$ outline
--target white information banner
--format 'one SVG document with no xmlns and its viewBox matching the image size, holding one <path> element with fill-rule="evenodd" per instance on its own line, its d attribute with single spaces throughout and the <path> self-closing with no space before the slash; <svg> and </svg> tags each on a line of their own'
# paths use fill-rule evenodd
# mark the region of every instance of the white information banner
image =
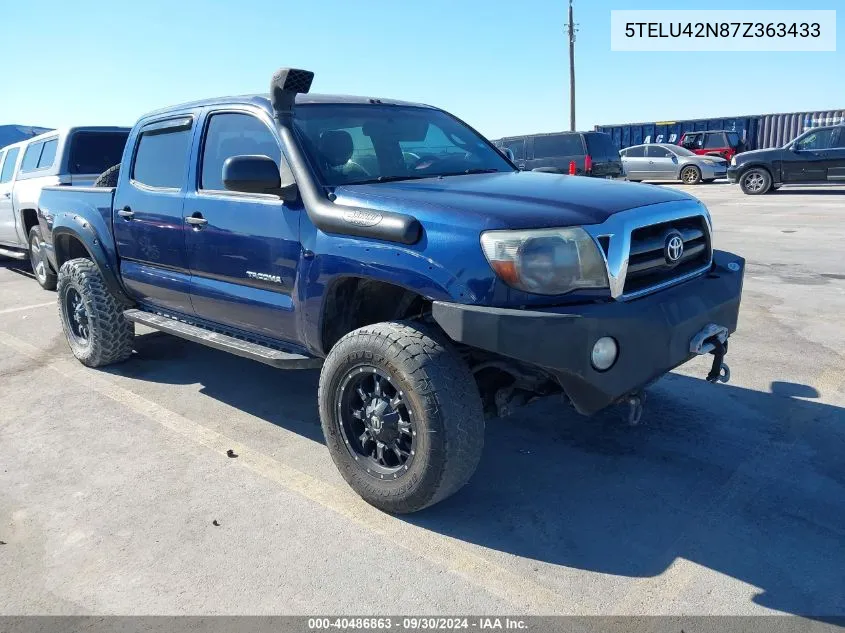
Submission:
<svg viewBox="0 0 845 633">
<path fill-rule="evenodd" d="M 613 10 L 611 14 L 611 51 L 836 51 L 836 10 Z"/>
</svg>

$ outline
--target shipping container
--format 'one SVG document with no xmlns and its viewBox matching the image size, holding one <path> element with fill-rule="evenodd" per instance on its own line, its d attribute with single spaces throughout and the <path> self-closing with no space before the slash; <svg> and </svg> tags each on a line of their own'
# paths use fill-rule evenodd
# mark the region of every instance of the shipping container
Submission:
<svg viewBox="0 0 845 633">
<path fill-rule="evenodd" d="M 845 123 L 845 110 L 832 110 L 830 111 L 753 115 L 708 119 L 700 119 L 614 125 L 596 125 L 595 129 L 609 134 L 619 149 L 643 143 L 677 143 L 685 132 L 716 130 L 734 131 L 740 134 L 747 150 L 783 146 L 806 130 L 815 127 Z"/>
</svg>

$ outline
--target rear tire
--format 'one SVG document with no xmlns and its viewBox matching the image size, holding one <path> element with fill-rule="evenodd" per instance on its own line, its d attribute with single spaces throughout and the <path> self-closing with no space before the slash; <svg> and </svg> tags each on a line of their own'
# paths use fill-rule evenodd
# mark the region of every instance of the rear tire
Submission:
<svg viewBox="0 0 845 633">
<path fill-rule="evenodd" d="M 772 179 L 770 174 L 766 169 L 758 167 L 753 167 L 742 173 L 739 179 L 741 190 L 748 195 L 761 195 L 766 193 L 770 190 L 772 183 Z"/>
<path fill-rule="evenodd" d="M 701 183 L 701 172 L 699 168 L 693 165 L 688 165 L 681 170 L 680 174 L 680 178 L 683 183 L 689 185 L 695 185 Z"/>
<path fill-rule="evenodd" d="M 388 513 L 410 513 L 434 504 L 453 494 L 469 480 L 481 457 L 485 425 L 481 400 L 472 374 L 446 337 L 438 331 L 413 322 L 387 322 L 364 327 L 343 336 L 330 351 L 321 372 L 318 396 L 322 427 L 332 459 L 346 481 L 366 502 Z"/>
<path fill-rule="evenodd" d="M 123 361 L 131 356 L 134 336 L 134 325 L 123 317 L 124 306 L 108 289 L 96 264 L 89 259 L 79 258 L 65 262 L 60 268 L 57 288 L 60 319 L 70 348 L 75 357 L 86 366 L 99 367 Z"/>
<path fill-rule="evenodd" d="M 30 229 L 29 236 L 29 254 L 31 266 L 37 282 L 43 289 L 51 291 L 56 289 L 57 281 L 57 276 L 51 267 L 41 247 L 43 241 L 40 226 L 36 225 Z"/>
</svg>

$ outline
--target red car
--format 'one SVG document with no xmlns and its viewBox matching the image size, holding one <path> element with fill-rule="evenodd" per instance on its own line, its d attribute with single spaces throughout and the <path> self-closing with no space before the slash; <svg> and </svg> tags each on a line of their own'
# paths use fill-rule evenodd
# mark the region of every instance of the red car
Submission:
<svg viewBox="0 0 845 633">
<path fill-rule="evenodd" d="M 733 156 L 743 150 L 743 144 L 739 133 L 732 131 L 715 131 L 686 132 L 682 136 L 678 144 L 683 147 L 699 155 L 710 155 L 722 157 L 729 161 Z"/>
</svg>

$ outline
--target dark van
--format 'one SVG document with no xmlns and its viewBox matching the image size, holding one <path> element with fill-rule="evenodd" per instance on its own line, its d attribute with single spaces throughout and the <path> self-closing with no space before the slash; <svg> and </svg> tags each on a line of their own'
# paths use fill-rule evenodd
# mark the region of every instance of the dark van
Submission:
<svg viewBox="0 0 845 633">
<path fill-rule="evenodd" d="M 623 167 L 618 151 L 609 134 L 591 131 L 589 132 L 566 132 L 507 137 L 494 141 L 495 146 L 504 149 L 510 149 L 514 157 L 514 161 L 520 169 L 552 172 L 557 173 L 569 173 L 571 161 L 575 162 L 576 174 L 608 178 L 620 178 L 624 175 Z"/>
</svg>

